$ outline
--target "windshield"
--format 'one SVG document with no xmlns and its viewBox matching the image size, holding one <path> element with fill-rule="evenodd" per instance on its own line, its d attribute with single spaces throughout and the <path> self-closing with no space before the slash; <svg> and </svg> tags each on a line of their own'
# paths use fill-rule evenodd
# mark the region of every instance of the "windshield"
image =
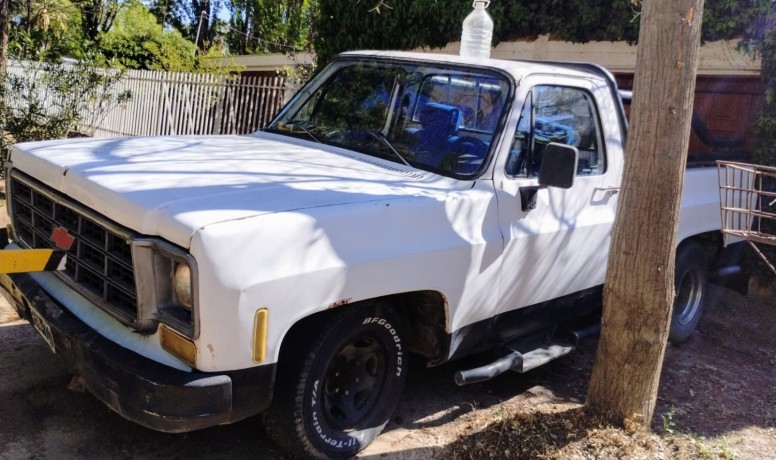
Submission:
<svg viewBox="0 0 776 460">
<path fill-rule="evenodd" d="M 487 156 L 504 109 L 510 87 L 507 79 L 501 74 L 487 70 L 405 63 L 356 60 L 352 61 L 337 61 L 315 78 L 265 130 L 305 138 L 311 141 L 334 145 L 450 176 L 475 176 L 487 163 Z"/>
</svg>

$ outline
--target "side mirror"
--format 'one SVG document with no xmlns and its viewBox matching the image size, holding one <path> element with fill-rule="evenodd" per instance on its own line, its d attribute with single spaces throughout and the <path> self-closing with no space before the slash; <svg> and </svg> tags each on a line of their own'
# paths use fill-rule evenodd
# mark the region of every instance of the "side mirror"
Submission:
<svg viewBox="0 0 776 460">
<path fill-rule="evenodd" d="M 578 148 L 569 145 L 557 143 L 549 143 L 544 149 L 543 156 L 540 168 L 538 181 L 540 185 L 567 189 L 572 187 L 577 170 L 578 154 Z"/>
</svg>

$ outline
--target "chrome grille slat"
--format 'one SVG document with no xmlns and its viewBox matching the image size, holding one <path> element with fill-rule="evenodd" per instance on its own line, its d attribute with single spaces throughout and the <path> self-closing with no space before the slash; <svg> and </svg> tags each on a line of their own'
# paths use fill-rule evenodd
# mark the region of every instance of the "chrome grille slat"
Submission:
<svg viewBox="0 0 776 460">
<path fill-rule="evenodd" d="M 59 225 L 65 228 L 76 239 L 69 252 L 65 270 L 57 273 L 63 280 L 108 312 L 128 324 L 134 324 L 137 318 L 137 299 L 131 249 L 129 242 L 133 235 L 115 230 L 118 226 L 102 219 L 96 213 L 92 213 L 41 183 L 14 171 L 10 179 L 9 195 L 15 231 L 22 244 L 34 248 L 54 248 L 54 242 L 50 240 L 51 231 Z"/>
</svg>

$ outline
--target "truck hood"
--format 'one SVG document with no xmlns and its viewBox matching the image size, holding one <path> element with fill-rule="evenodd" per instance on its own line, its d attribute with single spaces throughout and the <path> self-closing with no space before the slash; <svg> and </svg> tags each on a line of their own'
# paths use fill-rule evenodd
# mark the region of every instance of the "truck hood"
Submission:
<svg viewBox="0 0 776 460">
<path fill-rule="evenodd" d="M 188 249 L 193 232 L 210 224 L 272 213 L 372 201 L 382 201 L 436 193 L 436 191 L 470 187 L 471 183 L 457 181 L 353 152 L 268 133 L 257 133 L 245 136 L 158 137 L 53 141 L 19 144 L 14 148 L 11 159 L 14 168 L 22 171 L 119 224 L 145 235 L 156 235 Z"/>
</svg>

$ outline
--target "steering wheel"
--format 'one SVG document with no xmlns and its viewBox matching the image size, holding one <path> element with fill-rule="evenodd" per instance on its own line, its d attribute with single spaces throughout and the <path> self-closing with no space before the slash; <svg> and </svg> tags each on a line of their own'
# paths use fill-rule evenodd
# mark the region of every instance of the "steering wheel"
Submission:
<svg viewBox="0 0 776 460">
<path fill-rule="evenodd" d="M 453 166 L 453 171 L 458 173 L 467 174 L 473 173 L 480 169 L 486 153 L 488 149 L 488 144 L 480 139 L 472 136 L 462 136 L 455 140 L 451 147 L 455 163 Z"/>
</svg>

